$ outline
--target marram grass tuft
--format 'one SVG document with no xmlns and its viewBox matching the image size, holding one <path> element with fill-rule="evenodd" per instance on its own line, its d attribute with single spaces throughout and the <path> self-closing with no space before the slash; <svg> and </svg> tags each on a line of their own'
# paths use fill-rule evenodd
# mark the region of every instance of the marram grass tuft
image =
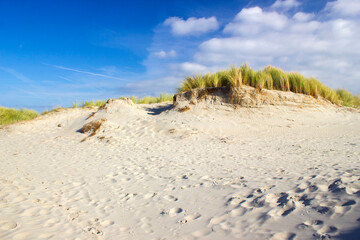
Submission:
<svg viewBox="0 0 360 240">
<path fill-rule="evenodd" d="M 264 89 L 286 91 L 291 91 L 295 93 L 300 93 L 312 96 L 316 98 L 321 97 L 328 100 L 333 103 L 345 106 L 354 107 L 360 107 L 360 97 L 352 95 L 351 93 L 343 89 L 334 90 L 326 86 L 315 78 L 307 78 L 296 72 L 287 73 L 280 69 L 272 66 L 268 66 L 261 70 L 255 72 L 247 63 L 239 67 L 232 66 L 230 69 L 221 71 L 214 73 L 208 73 L 204 75 L 195 74 L 195 75 L 186 77 L 178 89 L 178 92 L 185 92 L 195 88 L 216 87 L 224 87 L 237 88 L 243 85 L 254 87 L 258 89 Z"/>
<path fill-rule="evenodd" d="M 40 115 L 36 112 L 32 110 L 24 109 L 19 110 L 10 108 L 0 107 L 0 126 L 2 126 L 14 123 L 21 121 L 30 120 L 35 118 Z"/>
</svg>

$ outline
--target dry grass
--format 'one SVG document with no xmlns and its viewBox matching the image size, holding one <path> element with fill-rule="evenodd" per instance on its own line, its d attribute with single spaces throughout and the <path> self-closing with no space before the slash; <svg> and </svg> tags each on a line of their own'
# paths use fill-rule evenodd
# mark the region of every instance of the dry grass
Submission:
<svg viewBox="0 0 360 240">
<path fill-rule="evenodd" d="M 83 133 L 87 133 L 90 132 L 90 135 L 82 140 L 81 142 L 83 142 L 87 140 L 88 138 L 93 136 L 96 135 L 97 132 L 105 121 L 107 120 L 105 119 L 98 119 L 100 120 L 95 120 L 85 124 L 83 126 L 81 129 L 82 134 Z"/>
<path fill-rule="evenodd" d="M 35 118 L 40 115 L 36 112 L 32 110 L 24 109 L 19 110 L 10 108 L 0 107 L 0 126 L 2 126 L 22 121 L 30 120 Z"/>
<path fill-rule="evenodd" d="M 190 107 L 188 106 L 184 106 L 186 107 L 179 108 L 178 111 L 180 112 L 184 112 L 190 110 Z"/>
<path fill-rule="evenodd" d="M 295 93 L 300 93 L 312 96 L 316 98 L 321 97 L 328 100 L 333 103 L 345 106 L 354 107 L 360 107 L 360 98 L 343 89 L 334 90 L 326 86 L 315 78 L 307 78 L 299 73 L 295 72 L 288 73 L 276 67 L 270 66 L 256 72 L 246 64 L 239 67 L 232 66 L 229 70 L 225 70 L 214 73 L 209 73 L 202 75 L 187 76 L 178 89 L 178 92 L 185 92 L 197 88 L 222 87 L 226 87 L 237 88 L 243 85 L 254 87 L 260 90 L 264 89 L 286 91 L 291 91 Z"/>
</svg>

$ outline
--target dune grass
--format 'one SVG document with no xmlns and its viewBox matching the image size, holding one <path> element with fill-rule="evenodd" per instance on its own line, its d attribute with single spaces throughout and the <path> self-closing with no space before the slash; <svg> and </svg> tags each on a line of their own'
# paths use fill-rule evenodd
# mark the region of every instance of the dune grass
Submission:
<svg viewBox="0 0 360 240">
<path fill-rule="evenodd" d="M 21 109 L 21 110 L 10 108 L 0 107 L 0 126 L 2 126 L 10 124 L 21 121 L 30 120 L 35 118 L 40 115 L 35 111 L 26 109 Z"/>
<path fill-rule="evenodd" d="M 80 103 L 76 102 L 72 103 L 72 108 L 78 108 L 95 107 L 99 107 L 105 104 L 107 102 L 103 100 L 93 100 L 91 101 L 87 101 Z"/>
<path fill-rule="evenodd" d="M 157 97 L 146 96 L 142 98 L 139 98 L 135 96 L 131 96 L 130 99 L 136 104 L 147 104 L 160 103 L 169 101 L 173 101 L 173 95 L 169 94 L 161 94 L 159 95 L 161 96 Z"/>
<path fill-rule="evenodd" d="M 187 76 L 178 89 L 178 92 L 184 92 L 196 88 L 219 87 L 226 87 L 237 88 L 243 85 L 254 87 L 260 90 L 264 89 L 286 91 L 291 91 L 295 93 L 300 93 L 312 96 L 316 98 L 321 97 L 326 99 L 333 103 L 345 106 L 360 108 L 360 103 L 359 96 L 355 96 L 346 90 L 342 89 L 334 90 L 326 86 L 315 78 L 307 78 L 296 72 L 287 73 L 280 69 L 272 66 L 268 66 L 262 70 L 257 71 L 255 72 L 247 63 L 239 67 L 232 66 L 230 69 L 221 71 L 214 73 L 209 73 L 202 75 L 196 74 L 192 76 Z"/>
</svg>

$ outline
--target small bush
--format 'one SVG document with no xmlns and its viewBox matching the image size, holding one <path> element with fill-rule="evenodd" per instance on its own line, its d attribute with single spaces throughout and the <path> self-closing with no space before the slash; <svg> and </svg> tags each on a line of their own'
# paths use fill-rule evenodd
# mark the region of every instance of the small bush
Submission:
<svg viewBox="0 0 360 240">
<path fill-rule="evenodd" d="M 20 110 L 11 108 L 0 107 L 0 125 L 6 125 L 14 123 L 21 121 L 30 120 L 35 118 L 40 115 L 39 114 L 33 110 L 23 109 Z"/>
</svg>

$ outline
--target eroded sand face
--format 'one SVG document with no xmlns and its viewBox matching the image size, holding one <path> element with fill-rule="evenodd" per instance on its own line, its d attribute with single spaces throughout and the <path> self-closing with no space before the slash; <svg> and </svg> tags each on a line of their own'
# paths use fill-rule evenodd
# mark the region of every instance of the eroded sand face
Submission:
<svg viewBox="0 0 360 240">
<path fill-rule="evenodd" d="M 42 117 L 40 119 L 0 130 L 0 239 L 271 239 L 325 239 L 329 238 L 356 239 L 360 218 L 360 169 L 360 114 L 331 106 L 318 106 L 304 108 L 285 106 L 268 106 L 234 109 L 229 106 L 216 106 L 200 103 L 181 113 L 165 105 L 141 106 L 119 100 L 111 103 L 87 120 L 94 110 L 75 109 Z M 83 141 L 90 134 L 79 131 L 84 124 L 97 119 L 106 119 L 96 134 Z"/>
</svg>

